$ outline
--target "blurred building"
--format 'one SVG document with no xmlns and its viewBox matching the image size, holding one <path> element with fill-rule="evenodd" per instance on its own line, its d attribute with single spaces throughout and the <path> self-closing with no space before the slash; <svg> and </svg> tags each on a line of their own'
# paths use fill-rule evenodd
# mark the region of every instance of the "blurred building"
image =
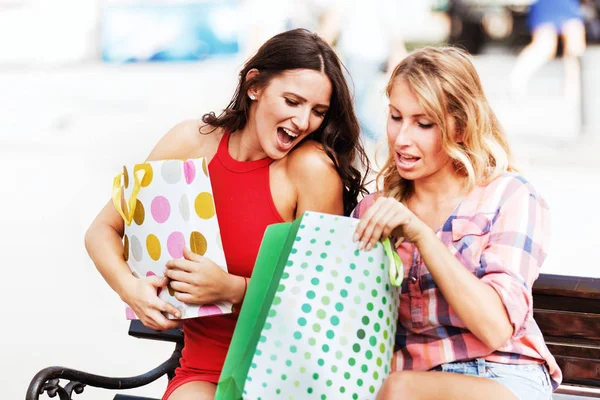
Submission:
<svg viewBox="0 0 600 400">
<path fill-rule="evenodd" d="M 229 54 L 238 52 L 242 25 L 240 1 L 236 0 L 157 1 L 143 0 L 0 0 L 0 65 L 60 65 L 101 60 L 113 62 L 144 61 L 176 61 L 199 60 L 212 55 Z"/>
<path fill-rule="evenodd" d="M 58 64 L 76 62 L 95 59 L 97 54 L 98 44 L 98 25 L 101 0 L 0 0 L 0 64 Z"/>
<path fill-rule="evenodd" d="M 239 0 L 158 2 L 142 1 L 113 1 L 103 3 L 100 14 L 99 31 L 100 54 L 103 61 L 112 62 L 179 61 L 198 61 L 208 57 L 234 54 L 239 51 L 240 26 L 242 21 Z"/>
</svg>

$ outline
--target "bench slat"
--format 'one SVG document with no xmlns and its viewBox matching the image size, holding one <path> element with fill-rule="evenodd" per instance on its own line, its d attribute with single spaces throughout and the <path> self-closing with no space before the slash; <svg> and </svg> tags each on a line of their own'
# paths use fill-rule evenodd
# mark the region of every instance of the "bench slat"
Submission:
<svg viewBox="0 0 600 400">
<path fill-rule="evenodd" d="M 570 357 L 574 357 L 594 359 L 600 360 L 600 343 L 591 341 L 587 343 L 582 344 L 578 341 L 573 343 L 566 343 L 559 338 L 547 337 L 545 340 L 551 353 L 554 354 L 558 354 Z"/>
<path fill-rule="evenodd" d="M 534 309 L 542 309 L 562 311 L 568 311 L 577 310 L 578 312 L 582 312 L 600 314 L 600 303 L 598 299 L 580 298 L 571 298 L 562 296 L 542 294 L 538 292 L 534 292 Z"/>
<path fill-rule="evenodd" d="M 564 377 L 563 383 L 566 384 L 578 385 L 594 387 L 600 387 L 600 363 L 596 360 L 592 360 L 583 358 L 558 356 L 554 355 L 563 373 Z"/>
<path fill-rule="evenodd" d="M 560 275 L 551 275 L 541 274 L 535 283 L 533 288 L 534 294 L 539 294 L 554 295 L 573 298 L 577 298 L 600 299 L 600 278 L 579 277 Z"/>
<path fill-rule="evenodd" d="M 590 340 L 600 340 L 600 314 L 583 313 L 575 312 L 547 310 L 534 310 L 534 318 L 540 328 L 546 337 L 547 336 L 573 338 L 584 338 Z"/>
<path fill-rule="evenodd" d="M 591 388 L 580 387 L 576 386 L 565 385 L 561 385 L 553 394 L 553 400 L 579 400 L 583 398 L 600 398 L 600 390 Z"/>
</svg>

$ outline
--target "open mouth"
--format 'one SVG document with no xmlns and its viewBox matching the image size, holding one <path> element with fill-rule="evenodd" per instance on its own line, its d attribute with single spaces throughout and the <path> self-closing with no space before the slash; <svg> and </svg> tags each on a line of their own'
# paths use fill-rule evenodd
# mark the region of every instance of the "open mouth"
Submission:
<svg viewBox="0 0 600 400">
<path fill-rule="evenodd" d="M 285 128 L 279 127 L 277 130 L 277 135 L 280 142 L 286 147 L 292 144 L 295 139 L 298 138 L 299 134 L 297 134 Z"/>
<path fill-rule="evenodd" d="M 399 167 L 404 168 L 410 168 L 414 166 L 420 159 L 419 157 L 408 156 L 399 154 L 397 152 L 397 162 Z"/>
</svg>

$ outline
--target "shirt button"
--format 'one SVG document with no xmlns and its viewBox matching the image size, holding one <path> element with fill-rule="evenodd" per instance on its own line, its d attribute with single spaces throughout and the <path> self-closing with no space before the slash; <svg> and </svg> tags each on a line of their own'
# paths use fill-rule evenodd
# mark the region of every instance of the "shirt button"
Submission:
<svg viewBox="0 0 600 400">
<path fill-rule="evenodd" d="M 413 283 L 417 282 L 417 278 L 413 276 L 413 277 L 410 278 L 412 283 Z"/>
</svg>

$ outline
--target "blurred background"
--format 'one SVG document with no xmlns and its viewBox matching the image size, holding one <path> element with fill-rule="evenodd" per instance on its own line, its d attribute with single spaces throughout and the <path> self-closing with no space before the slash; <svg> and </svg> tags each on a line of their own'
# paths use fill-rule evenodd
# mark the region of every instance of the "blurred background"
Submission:
<svg viewBox="0 0 600 400">
<path fill-rule="evenodd" d="M 137 1 L 113 0 L 0 0 L 0 264 L 6 276 L 0 299 L 5 308 L 0 347 L 0 379 L 4 398 L 22 398 L 35 371 L 50 365 L 62 365 L 104 375 L 129 376 L 147 371 L 169 357 L 173 346 L 128 338 L 122 303 L 101 278 L 85 253 L 82 236 L 94 217 L 110 196 L 111 180 L 123 164 L 144 159 L 158 139 L 175 123 L 226 107 L 244 60 L 267 38 L 290 27 L 305 27 L 316 31 L 334 46 L 350 72 L 365 142 L 373 159 L 377 148 L 385 155 L 384 141 L 386 102 L 383 92 L 387 71 L 408 52 L 423 45 L 458 44 L 472 53 L 488 97 L 508 135 L 522 171 L 546 197 L 553 214 L 553 244 L 543 271 L 549 273 L 600 277 L 600 268 L 594 249 L 598 245 L 600 218 L 594 207 L 600 196 L 600 95 L 600 0 L 555 0 L 419 0 L 277 0 Z M 131 393 L 153 397 L 163 395 L 165 379 Z M 112 398 L 113 393 L 88 387 L 80 397 L 92 400 Z"/>
</svg>

